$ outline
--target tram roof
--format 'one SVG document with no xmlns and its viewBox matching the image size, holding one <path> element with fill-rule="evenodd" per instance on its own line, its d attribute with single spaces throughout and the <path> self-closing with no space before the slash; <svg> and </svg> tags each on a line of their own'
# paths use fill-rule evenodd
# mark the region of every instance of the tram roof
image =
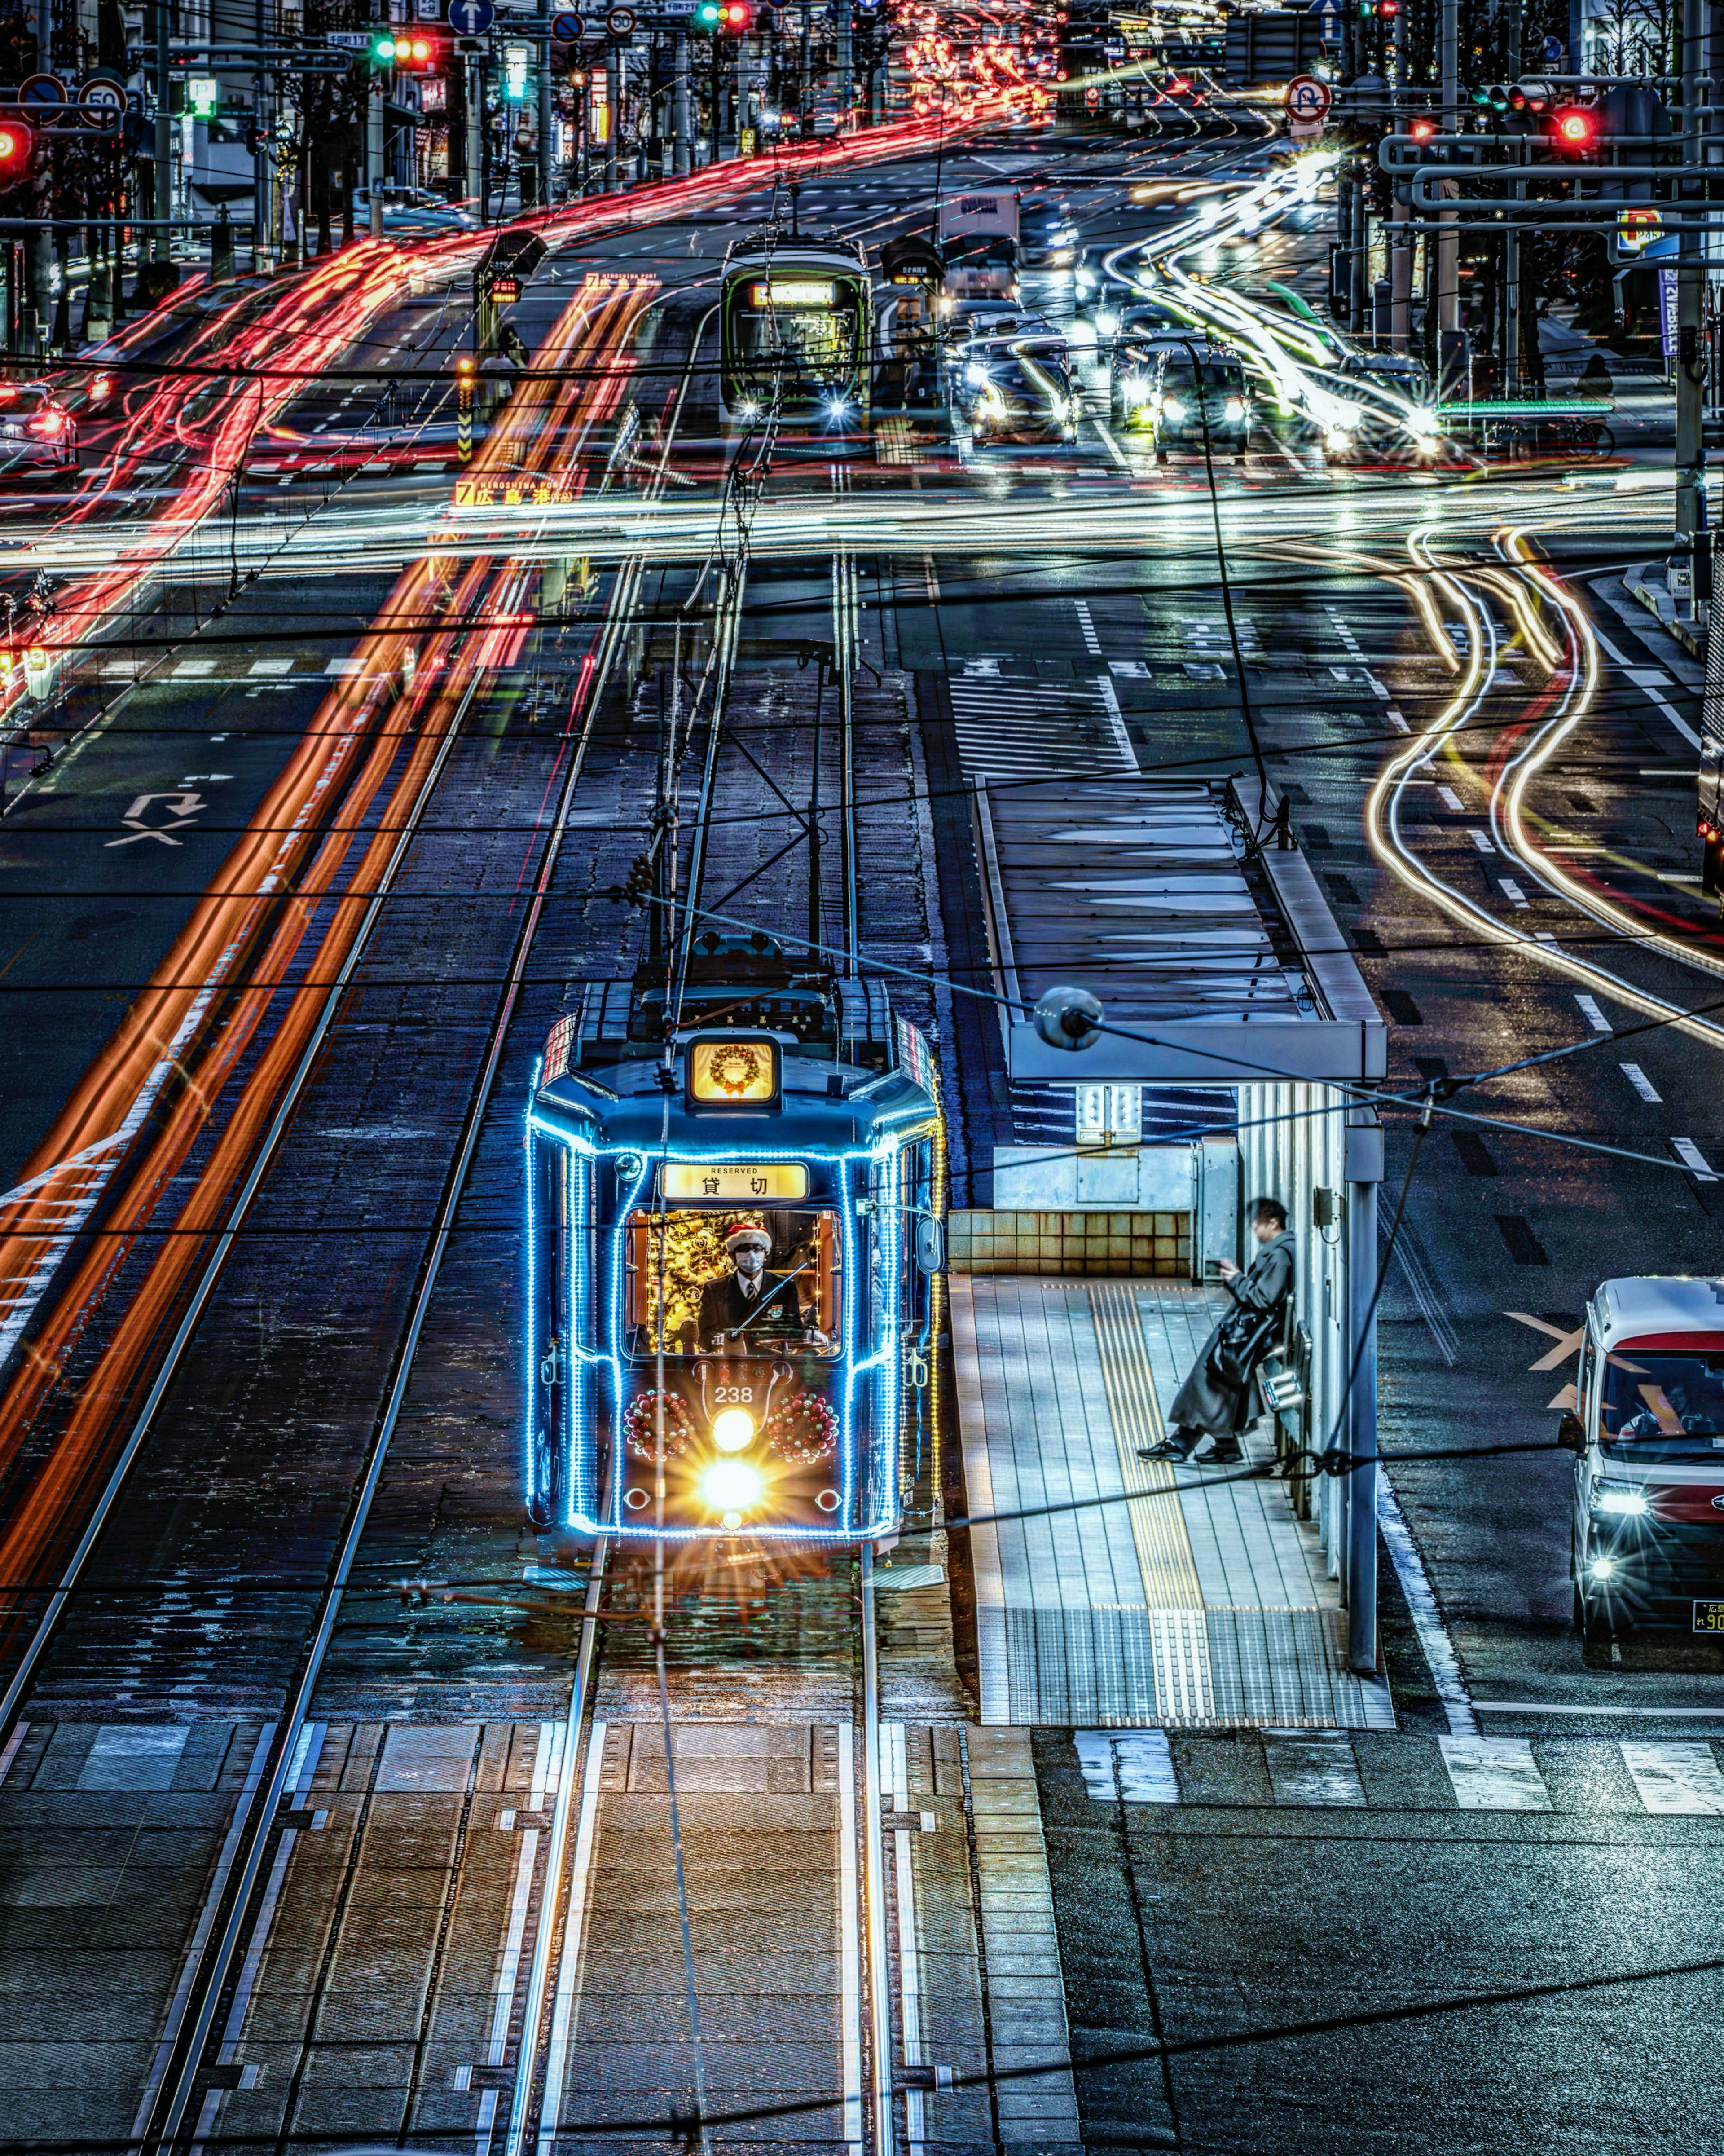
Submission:
<svg viewBox="0 0 1724 2156">
<path fill-rule="evenodd" d="M 835 234 L 824 238 L 799 237 L 793 239 L 769 229 L 740 236 L 728 249 L 724 264 L 726 274 L 764 269 L 776 275 L 810 268 L 841 269 L 851 274 L 870 275 L 864 247 Z"/>
<path fill-rule="evenodd" d="M 936 1113 L 931 1094 L 901 1066 L 883 1072 L 798 1055 L 785 1037 L 779 1106 L 769 1111 L 688 1108 L 680 1089 L 668 1096 L 660 1083 L 657 1057 L 584 1062 L 541 1084 L 536 1097 L 536 1111 L 607 1146 L 637 1147 L 649 1153 L 667 1144 L 673 1152 L 724 1151 L 736 1155 L 824 1153 L 867 1147 L 891 1127 L 907 1127 Z M 676 1067 L 680 1079 L 683 1052 L 679 1046 Z"/>
</svg>

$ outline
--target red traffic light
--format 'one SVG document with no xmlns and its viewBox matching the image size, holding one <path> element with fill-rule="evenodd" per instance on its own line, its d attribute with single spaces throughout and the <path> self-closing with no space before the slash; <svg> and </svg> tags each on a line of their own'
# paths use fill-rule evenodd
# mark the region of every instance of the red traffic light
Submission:
<svg viewBox="0 0 1724 2156">
<path fill-rule="evenodd" d="M 0 124 L 0 175 L 15 173 L 28 163 L 33 145 L 32 131 L 20 121 L 8 121 Z"/>
<path fill-rule="evenodd" d="M 1433 140 L 1438 131 L 1435 121 L 1428 117 L 1419 117 L 1410 122 L 1409 134 L 1413 141 L 1423 143 Z"/>
<path fill-rule="evenodd" d="M 399 36 L 394 42 L 394 64 L 398 68 L 427 70 L 441 66 L 442 56 L 439 40 L 420 34 Z"/>
<path fill-rule="evenodd" d="M 752 8 L 741 0 L 726 0 L 719 10 L 719 27 L 729 34 L 740 34 L 748 28 L 752 16 Z"/>
<path fill-rule="evenodd" d="M 1598 118 L 1593 110 L 1580 107 L 1564 107 L 1552 115 L 1552 139 L 1557 148 L 1571 151 L 1583 151 L 1594 147 L 1598 136 Z"/>
<path fill-rule="evenodd" d="M 1380 19 L 1392 19 L 1397 17 L 1399 12 L 1399 0 L 1378 0 L 1376 13 Z"/>
</svg>

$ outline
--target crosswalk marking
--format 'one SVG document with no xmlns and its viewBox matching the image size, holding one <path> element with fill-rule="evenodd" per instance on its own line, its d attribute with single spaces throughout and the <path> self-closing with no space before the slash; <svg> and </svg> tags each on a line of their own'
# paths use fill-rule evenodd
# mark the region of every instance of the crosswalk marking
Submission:
<svg viewBox="0 0 1724 2156">
<path fill-rule="evenodd" d="M 1264 1729 L 1258 1737 L 1273 1804 L 1279 1807 L 1428 1808 L 1429 1799 L 1381 1794 L 1403 1787 L 1406 1766 L 1420 1753 L 1438 1751 L 1459 1811 L 1557 1811 L 1529 1738 L 1429 1735 L 1411 1732 L 1358 1739 L 1346 1728 Z M 1724 1818 L 1724 1773 L 1713 1743 L 1701 1740 L 1615 1738 L 1598 1737 L 1594 1760 L 1608 1750 L 1620 1757 L 1646 1815 L 1658 1817 Z M 1075 1731 L 1072 1738 L 1086 1789 L 1097 1803 L 1170 1805 L 1213 1800 L 1183 1789 L 1167 1730 L 1155 1728 Z M 1599 1794 L 1614 1779 L 1594 1771 L 1559 1783 L 1562 1810 L 1573 1813 L 1615 1803 Z M 1377 1797 L 1367 1792 L 1361 1760 L 1373 1762 Z M 1250 1739 L 1234 1735 L 1224 1740 L 1233 1759 Z M 1188 1748 L 1200 1748 L 1207 1740 L 1195 1734 L 1183 1740 Z M 1562 1756 L 1572 1759 L 1573 1739 L 1564 1739 Z"/>
<path fill-rule="evenodd" d="M 1656 1815 L 1724 1815 L 1724 1781 L 1710 1745 L 1703 1743 L 1658 1743 L 1624 1740 L 1619 1743 L 1623 1758 L 1647 1812 Z"/>
<path fill-rule="evenodd" d="M 1043 686 L 968 674 L 952 678 L 949 686 L 954 730 L 962 768 L 968 778 L 1033 778 L 1068 774 L 1110 776 L 1137 770 L 1137 763 L 1109 676 L 1093 685 Z"/>
<path fill-rule="evenodd" d="M 1550 1810 L 1550 1796 L 1533 1757 L 1530 1739 L 1444 1735 L 1438 1740 L 1459 1808 L 1466 1810 Z"/>
<path fill-rule="evenodd" d="M 1098 1801 L 1175 1804 L 1182 1800 L 1167 1737 L 1162 1730 L 1075 1732 L 1074 1742 L 1087 1789 Z"/>
<path fill-rule="evenodd" d="M 1279 1804 L 1364 1805 L 1366 1798 L 1352 1748 L 1342 1732 L 1279 1736 L 1270 1732 L 1264 1738 L 1264 1751 L 1275 1802 Z"/>
</svg>

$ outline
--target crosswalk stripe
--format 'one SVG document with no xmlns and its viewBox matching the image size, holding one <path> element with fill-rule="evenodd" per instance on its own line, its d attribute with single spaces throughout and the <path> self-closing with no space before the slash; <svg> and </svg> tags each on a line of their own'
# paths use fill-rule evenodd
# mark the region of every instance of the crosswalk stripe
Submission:
<svg viewBox="0 0 1724 2156">
<path fill-rule="evenodd" d="M 1367 1800 L 1352 1746 L 1343 1732 L 1265 1736 L 1263 1749 L 1276 1804 L 1363 1806 Z"/>
<path fill-rule="evenodd" d="M 1458 1806 L 1465 1810 L 1551 1810 L 1550 1795 L 1533 1757 L 1530 1739 L 1444 1735 L 1438 1741 Z"/>
<path fill-rule="evenodd" d="M 1646 1811 L 1656 1815 L 1724 1815 L 1724 1781 L 1710 1745 L 1704 1743 L 1658 1743 L 1620 1739 L 1620 1751 Z"/>
</svg>

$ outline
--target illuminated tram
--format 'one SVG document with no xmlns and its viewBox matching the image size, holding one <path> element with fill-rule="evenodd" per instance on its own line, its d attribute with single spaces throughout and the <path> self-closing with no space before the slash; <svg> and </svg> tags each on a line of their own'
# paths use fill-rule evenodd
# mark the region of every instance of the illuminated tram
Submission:
<svg viewBox="0 0 1724 2156">
<path fill-rule="evenodd" d="M 593 985 L 551 1032 L 529 1111 L 526 1462 L 529 1514 L 539 1527 L 630 1540 L 717 1541 L 730 1536 L 801 1543 L 868 1541 L 891 1530 L 919 1456 L 932 1454 L 937 1405 L 930 1373 L 942 1288 L 944 1141 L 936 1070 L 923 1035 L 892 1010 L 883 988 L 789 961 L 772 937 L 706 932 L 695 939 L 676 1027 L 665 1047 L 663 976 Z"/>
<path fill-rule="evenodd" d="M 768 232 L 733 244 L 725 259 L 721 297 L 721 413 L 726 426 L 746 427 L 772 413 L 776 393 L 777 419 L 789 428 L 867 424 L 875 325 L 872 280 L 863 248 L 839 239 L 816 240 L 781 238 Z"/>
</svg>

